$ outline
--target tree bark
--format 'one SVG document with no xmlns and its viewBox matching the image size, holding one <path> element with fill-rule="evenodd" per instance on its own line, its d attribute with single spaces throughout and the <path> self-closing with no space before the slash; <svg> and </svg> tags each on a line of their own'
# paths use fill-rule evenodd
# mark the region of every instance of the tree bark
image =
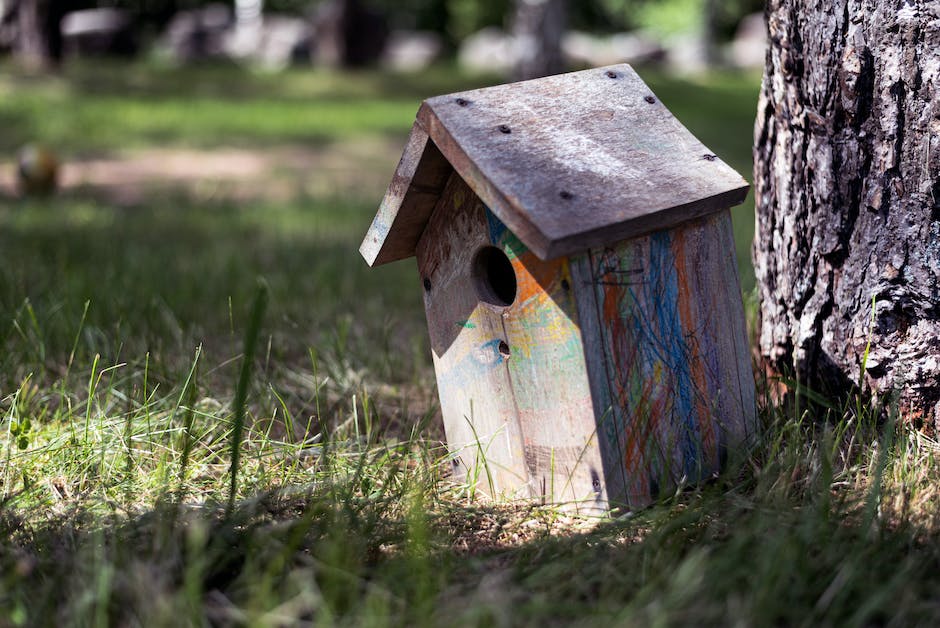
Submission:
<svg viewBox="0 0 940 628">
<path fill-rule="evenodd" d="M 859 382 L 877 394 L 897 392 L 901 411 L 909 418 L 929 424 L 940 421 L 940 6 L 934 0 L 769 0 L 767 10 L 770 41 L 755 128 L 755 185 L 757 221 L 754 256 L 760 301 L 759 346 L 761 354 L 776 370 L 791 370 L 803 381 L 845 388 Z"/>
<path fill-rule="evenodd" d="M 560 73 L 565 70 L 562 49 L 562 40 L 566 27 L 566 9 L 564 0 L 516 0 L 512 24 L 512 31 L 517 47 L 517 56 L 514 76 L 515 80 L 526 80 Z"/>
</svg>

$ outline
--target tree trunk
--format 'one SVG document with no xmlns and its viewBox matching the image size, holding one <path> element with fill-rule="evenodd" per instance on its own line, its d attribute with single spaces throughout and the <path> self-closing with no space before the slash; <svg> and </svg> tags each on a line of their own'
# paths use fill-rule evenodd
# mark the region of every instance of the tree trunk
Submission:
<svg viewBox="0 0 940 628">
<path fill-rule="evenodd" d="M 777 370 L 792 370 L 801 380 L 844 389 L 860 381 L 877 394 L 897 391 L 902 412 L 915 421 L 940 422 L 940 5 L 931 0 L 769 0 L 767 10 L 770 43 L 755 130 L 755 185 L 757 221 L 754 255 L 760 300 L 759 345 L 762 356 Z"/>
<path fill-rule="evenodd" d="M 17 8 L 17 38 L 15 48 L 16 55 L 23 63 L 42 67 L 56 64 L 62 59 L 62 43 L 60 23 L 65 11 L 65 3 L 58 0 L 19 0 Z"/>
<path fill-rule="evenodd" d="M 701 41 L 704 57 L 705 64 L 708 66 L 714 66 L 719 62 L 720 58 L 718 47 L 718 39 L 720 0 L 704 0 L 702 12 L 703 10 L 701 29 Z"/>
<path fill-rule="evenodd" d="M 316 31 L 316 58 L 319 63 L 331 67 L 361 67 L 375 63 L 380 58 L 388 37 L 388 26 L 386 16 L 370 7 L 360 0 L 329 0 L 318 5 L 314 23 Z"/>
<path fill-rule="evenodd" d="M 566 26 L 565 0 L 516 0 L 512 26 L 513 35 L 517 46 L 517 56 L 514 78 L 518 80 L 532 79 L 559 73 L 565 70 L 561 44 Z"/>
</svg>

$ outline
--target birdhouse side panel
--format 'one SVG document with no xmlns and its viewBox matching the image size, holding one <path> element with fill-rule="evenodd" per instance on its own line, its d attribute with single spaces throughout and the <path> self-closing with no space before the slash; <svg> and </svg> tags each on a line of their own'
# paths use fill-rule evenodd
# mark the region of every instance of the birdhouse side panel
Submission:
<svg viewBox="0 0 940 628">
<path fill-rule="evenodd" d="M 490 244 L 484 207 L 458 176 L 452 175 L 417 247 L 416 255 L 423 288 L 425 308 L 448 448 L 452 451 L 455 475 L 493 496 L 529 496 L 529 487 L 522 438 L 513 398 L 512 383 L 507 363 L 509 351 L 500 313 L 479 303 L 472 269 L 475 252 Z"/>
<path fill-rule="evenodd" d="M 753 382 L 747 351 L 740 291 L 731 245 L 730 211 L 725 211 L 675 227 L 594 250 L 579 258 L 576 272 L 580 316 L 590 321 L 582 327 L 608 484 L 609 498 L 639 508 L 678 484 L 702 478 L 718 470 L 724 448 L 738 446 L 753 428 L 755 419 Z"/>
<path fill-rule="evenodd" d="M 512 264 L 517 286 L 515 301 L 503 312 L 503 323 L 510 354 L 508 365 L 513 387 L 513 396 L 523 438 L 532 494 L 546 502 L 567 504 L 578 510 L 594 511 L 606 508 L 606 495 L 603 485 L 603 468 L 598 448 L 592 403 L 568 262 L 564 258 L 546 262 L 539 259 L 522 243 L 518 237 L 487 210 L 491 243 L 503 251 Z"/>
</svg>

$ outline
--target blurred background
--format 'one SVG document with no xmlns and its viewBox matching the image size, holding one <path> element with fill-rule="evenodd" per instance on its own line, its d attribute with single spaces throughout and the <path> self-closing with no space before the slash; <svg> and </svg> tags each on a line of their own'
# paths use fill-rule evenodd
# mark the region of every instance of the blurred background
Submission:
<svg viewBox="0 0 940 628">
<path fill-rule="evenodd" d="M 752 131 L 765 44 L 761 0 L 238 0 L 229 3 L 190 0 L 0 0 L 0 313 L 7 322 L 0 371 L 11 388 L 27 373 L 52 373 L 65 362 L 149 355 L 169 372 L 187 367 L 192 347 L 200 343 L 221 362 L 238 351 L 233 344 L 258 275 L 266 277 L 272 293 L 269 359 L 291 373 L 303 372 L 311 348 L 334 353 L 335 381 L 371 379 L 385 385 L 432 379 L 420 291 L 412 261 L 369 270 L 356 252 L 393 172 L 421 100 L 434 95 L 563 71 L 623 62 L 631 62 L 670 110 L 720 157 L 750 179 Z M 738 260 L 745 294 L 754 286 L 749 249 L 754 228 L 751 199 L 734 211 Z"/>
<path fill-rule="evenodd" d="M 220 59 L 247 62 L 273 70 L 291 65 L 350 67 L 377 65 L 394 70 L 420 70 L 443 59 L 456 58 L 466 70 L 515 74 L 518 78 L 619 62 L 662 63 L 681 71 L 699 71 L 714 65 L 750 68 L 763 62 L 762 1 L 756 0 L 420 0 L 232 0 L 228 2 L 187 0 L 0 0 L 0 49 L 32 64 L 56 64 L 67 58 L 103 55 L 158 58 L 178 64 Z"/>
</svg>

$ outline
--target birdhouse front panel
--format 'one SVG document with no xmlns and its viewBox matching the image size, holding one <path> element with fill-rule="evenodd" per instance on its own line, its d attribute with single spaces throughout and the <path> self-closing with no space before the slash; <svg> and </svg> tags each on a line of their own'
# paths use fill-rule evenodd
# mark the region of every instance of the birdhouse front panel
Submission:
<svg viewBox="0 0 940 628">
<path fill-rule="evenodd" d="M 454 472 L 495 496 L 538 497 L 547 502 L 606 505 L 602 487 L 603 467 L 597 446 L 595 422 L 567 260 L 540 261 L 485 206 L 456 173 L 448 182 L 416 250 L 448 445 L 453 455 Z"/>
</svg>

